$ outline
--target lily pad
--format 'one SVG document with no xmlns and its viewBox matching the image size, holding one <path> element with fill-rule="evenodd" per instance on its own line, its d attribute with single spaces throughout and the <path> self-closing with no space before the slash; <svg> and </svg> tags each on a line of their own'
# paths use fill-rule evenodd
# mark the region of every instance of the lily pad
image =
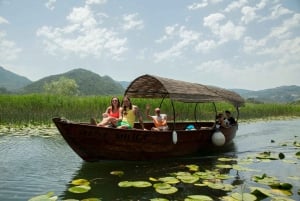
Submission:
<svg viewBox="0 0 300 201">
<path fill-rule="evenodd" d="M 73 180 L 71 183 L 74 185 L 78 185 L 76 186 L 81 185 L 86 185 L 86 186 L 90 185 L 90 182 L 88 180 L 84 179 L 75 179 L 77 180 Z"/>
<path fill-rule="evenodd" d="M 269 189 L 258 187 L 250 187 L 250 189 L 251 193 L 257 196 L 258 197 L 271 197 L 273 196 Z"/>
<path fill-rule="evenodd" d="M 159 180 L 153 177 L 149 177 L 149 180 L 152 181 L 157 181 Z"/>
<path fill-rule="evenodd" d="M 287 197 L 273 197 L 271 201 L 296 201 L 293 199 L 291 199 Z"/>
<path fill-rule="evenodd" d="M 276 183 L 269 185 L 273 188 L 280 189 L 288 190 L 292 189 L 293 186 L 291 184 L 287 183 Z"/>
<path fill-rule="evenodd" d="M 279 181 L 276 177 L 268 176 L 265 174 L 261 175 L 263 176 L 255 175 L 253 176 L 252 179 L 254 181 L 261 184 L 270 185 L 268 186 L 275 184 L 279 182 Z"/>
<path fill-rule="evenodd" d="M 133 181 L 132 184 L 133 187 L 142 188 L 153 186 L 152 185 L 150 182 L 146 181 Z"/>
<path fill-rule="evenodd" d="M 261 159 L 277 160 L 278 160 L 278 157 L 277 157 L 270 152 L 261 152 L 263 153 L 259 153 L 256 157 L 256 158 Z"/>
<path fill-rule="evenodd" d="M 120 177 L 124 175 L 124 172 L 122 171 L 111 171 L 110 173 L 111 175 L 115 175 Z"/>
<path fill-rule="evenodd" d="M 162 198 L 154 198 L 150 199 L 150 201 L 170 201 L 168 199 Z"/>
<path fill-rule="evenodd" d="M 257 200 L 257 197 L 255 195 L 248 193 L 242 193 L 242 194 L 235 192 L 236 193 L 232 193 L 231 196 L 232 197 L 238 201 L 253 201 Z"/>
<path fill-rule="evenodd" d="M 28 201 L 56 201 L 58 198 L 59 197 L 55 196 L 53 192 L 48 192 L 47 194 L 41 195 L 36 196 L 29 199 Z"/>
<path fill-rule="evenodd" d="M 180 176 L 177 176 L 177 179 L 181 180 L 183 183 L 194 183 L 198 181 L 199 179 L 199 177 L 195 175 L 184 175 Z"/>
<path fill-rule="evenodd" d="M 260 170 L 257 170 L 245 167 L 238 165 L 233 165 L 232 168 L 239 171 L 254 171 L 258 172 Z"/>
<path fill-rule="evenodd" d="M 170 184 L 166 183 L 155 183 L 153 186 L 154 188 L 167 189 L 172 187 Z"/>
<path fill-rule="evenodd" d="M 157 180 L 170 184 L 175 184 L 180 182 L 177 178 L 173 177 L 162 177 Z"/>
<path fill-rule="evenodd" d="M 152 186 L 152 184 L 150 182 L 146 181 L 122 181 L 118 183 L 118 186 L 121 187 L 132 187 L 143 188 Z"/>
<path fill-rule="evenodd" d="M 162 188 L 164 189 L 159 188 L 155 188 L 156 192 L 160 193 L 161 194 L 172 194 L 177 192 L 179 190 L 175 187 L 171 186 L 170 188 Z"/>
<path fill-rule="evenodd" d="M 217 183 L 209 182 L 208 185 L 209 188 L 216 189 L 220 189 L 220 190 L 224 188 L 224 184 L 220 183 Z"/>
<path fill-rule="evenodd" d="M 215 175 L 216 180 L 217 179 L 226 180 L 231 178 L 234 177 L 227 174 L 217 174 L 219 175 Z"/>
<path fill-rule="evenodd" d="M 186 201 L 212 201 L 214 200 L 210 197 L 205 195 L 189 195 L 188 197 L 183 200 Z"/>
<path fill-rule="evenodd" d="M 215 166 L 218 168 L 228 169 L 232 168 L 232 165 L 226 164 L 219 164 Z"/>
<path fill-rule="evenodd" d="M 124 188 L 128 187 L 131 187 L 132 186 L 132 182 L 128 181 L 122 181 L 118 183 L 118 186 L 121 187 L 126 187 Z"/>
<path fill-rule="evenodd" d="M 283 196 L 291 196 L 292 194 L 293 193 L 289 190 L 281 189 L 272 189 L 270 190 L 272 194 Z"/>
<path fill-rule="evenodd" d="M 199 170 L 199 166 L 198 165 L 194 165 L 193 164 L 189 165 L 186 165 L 187 169 L 188 167 L 190 171 L 198 171 Z"/>
<path fill-rule="evenodd" d="M 86 185 L 79 185 L 77 186 L 71 187 L 67 190 L 70 192 L 75 193 L 81 194 L 79 193 L 84 193 L 88 192 L 91 188 L 90 186 Z"/>
<path fill-rule="evenodd" d="M 235 161 L 238 159 L 232 158 L 218 158 L 219 161 L 226 162 L 231 161 Z"/>
</svg>

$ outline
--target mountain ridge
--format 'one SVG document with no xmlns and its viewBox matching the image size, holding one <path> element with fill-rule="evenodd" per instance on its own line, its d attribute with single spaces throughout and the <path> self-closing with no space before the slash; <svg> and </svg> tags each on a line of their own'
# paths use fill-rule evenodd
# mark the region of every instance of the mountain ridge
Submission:
<svg viewBox="0 0 300 201">
<path fill-rule="evenodd" d="M 9 91 L 15 91 L 22 87 L 31 83 L 33 82 L 27 78 L 23 76 L 21 76 L 17 74 L 7 70 L 1 66 L 0 67 L 0 88 L 4 88 Z"/>
<path fill-rule="evenodd" d="M 41 93 L 44 91 L 43 86 L 47 83 L 49 83 L 53 81 L 57 81 L 60 77 L 63 77 L 75 80 L 78 85 L 79 95 L 113 95 L 122 94 L 124 90 L 120 83 L 117 82 L 108 76 L 101 76 L 95 73 L 81 68 L 77 68 L 61 74 L 53 75 L 48 76 L 41 79 L 26 86 L 19 91 L 22 93 Z"/>
<path fill-rule="evenodd" d="M 27 78 L 14 73 L 7 70 L 0 66 L 0 89 L 6 88 L 7 90 L 0 90 L 0 94 L 1 93 L 9 91 L 12 93 L 43 93 L 43 87 L 45 84 L 58 79 L 63 76 L 70 79 L 74 79 L 79 87 L 80 95 L 122 95 L 130 83 L 129 81 L 116 81 L 107 75 L 101 76 L 98 74 L 88 70 L 81 68 L 73 69 L 67 72 L 55 75 L 50 75 L 43 78 L 39 80 L 33 82 Z M 277 102 L 282 103 L 295 102 L 300 100 L 300 86 L 294 85 L 287 86 L 281 86 L 273 88 L 261 90 L 253 91 L 255 90 L 239 89 L 228 89 L 240 94 L 244 98 L 251 101 L 258 102 Z M 15 83 L 15 87 L 11 87 L 7 88 L 6 86 L 13 86 Z"/>
</svg>

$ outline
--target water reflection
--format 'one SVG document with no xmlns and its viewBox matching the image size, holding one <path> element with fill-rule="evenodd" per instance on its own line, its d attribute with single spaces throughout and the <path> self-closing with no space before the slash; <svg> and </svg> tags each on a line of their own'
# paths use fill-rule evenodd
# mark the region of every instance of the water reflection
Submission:
<svg viewBox="0 0 300 201">
<path fill-rule="evenodd" d="M 74 173 L 73 180 L 82 178 L 91 181 L 91 189 L 89 192 L 82 194 L 75 194 L 68 191 L 69 187 L 73 186 L 72 184 L 68 184 L 61 198 L 64 199 L 84 199 L 93 197 L 102 199 L 103 200 L 148 200 L 152 198 L 165 198 L 171 200 L 184 200 L 188 195 L 201 194 L 211 196 L 215 201 L 219 197 L 226 195 L 226 191 L 213 189 L 208 187 L 201 187 L 181 182 L 174 186 L 178 188 L 178 192 L 170 195 L 164 195 L 157 193 L 153 187 L 143 188 L 133 188 L 135 187 L 122 188 L 117 185 L 121 181 L 149 181 L 150 178 L 157 178 L 171 176 L 170 173 L 183 172 L 195 173 L 187 168 L 186 165 L 194 164 L 199 166 L 199 171 L 204 172 L 208 170 L 212 171 L 216 168 L 216 164 L 224 164 L 225 162 L 218 161 L 218 157 L 234 157 L 234 145 L 233 143 L 225 154 L 215 153 L 211 153 L 210 156 L 198 156 L 194 155 L 189 157 L 165 160 L 161 160 L 137 162 L 115 161 L 106 161 L 91 163 L 83 162 L 81 168 Z M 123 171 L 124 175 L 120 177 L 109 173 L 112 171 Z M 230 174 L 231 168 L 221 169 L 218 171 L 222 174 Z M 238 183 L 234 177 L 228 180 L 224 180 L 223 183 Z M 230 164 L 235 163 L 235 161 L 227 161 L 226 164 Z M 153 184 L 158 182 L 150 181 Z M 200 179 L 197 183 L 200 183 Z"/>
</svg>

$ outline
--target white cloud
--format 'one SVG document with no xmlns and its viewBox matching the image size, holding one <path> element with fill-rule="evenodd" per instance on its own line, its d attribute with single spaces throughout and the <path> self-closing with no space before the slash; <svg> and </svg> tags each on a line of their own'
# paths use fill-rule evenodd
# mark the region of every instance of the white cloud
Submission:
<svg viewBox="0 0 300 201">
<path fill-rule="evenodd" d="M 128 39 L 118 37 L 118 33 L 116 32 L 100 26 L 97 22 L 96 16 L 89 6 L 85 6 L 81 7 L 74 8 L 71 12 L 67 17 L 69 24 L 64 27 L 59 27 L 43 26 L 37 30 L 37 36 L 42 37 L 47 50 L 50 54 L 57 55 L 62 53 L 67 55 L 71 53 L 84 57 L 91 55 L 97 57 L 101 57 L 108 56 L 114 59 L 119 60 L 121 55 L 127 50 L 126 44 Z M 105 1 L 87 1 L 88 4 L 97 3 L 102 3 Z"/>
<path fill-rule="evenodd" d="M 198 40 L 199 36 L 200 35 L 196 32 L 191 30 L 187 30 L 184 26 L 178 27 L 178 25 L 174 25 L 173 27 L 169 27 L 165 28 L 166 34 L 163 38 L 168 39 L 171 34 L 172 36 L 172 40 L 175 35 L 177 37 L 173 40 L 177 40 L 173 46 L 167 50 L 161 52 L 155 53 L 154 52 L 155 62 L 159 62 L 163 60 L 172 59 L 182 55 L 185 49 L 189 47 L 190 45 L 194 45 L 194 42 Z"/>
<path fill-rule="evenodd" d="M 206 7 L 208 5 L 208 1 L 206 0 L 202 0 L 202 2 L 198 3 L 194 3 L 188 6 L 188 9 L 191 10 L 196 10 L 200 8 Z"/>
<path fill-rule="evenodd" d="M 2 62 L 15 60 L 18 56 L 18 55 L 22 50 L 22 49 L 17 47 L 15 43 L 16 42 L 11 41 L 6 39 L 6 33 L 2 31 L 0 31 L 0 61 Z"/>
<path fill-rule="evenodd" d="M 282 57 L 285 55 L 290 54 L 291 57 L 293 55 L 297 57 L 300 55 L 300 37 L 297 37 L 292 39 L 283 40 L 277 45 L 266 47 L 257 52 L 259 54 L 264 54 L 282 56 Z"/>
<path fill-rule="evenodd" d="M 104 4 L 108 1 L 106 0 L 86 0 L 86 4 L 88 5 L 97 4 Z"/>
<path fill-rule="evenodd" d="M 0 24 L 9 24 L 9 23 L 5 18 L 0 16 Z"/>
<path fill-rule="evenodd" d="M 189 5 L 186 7 L 190 10 L 195 10 L 206 7 L 210 4 L 216 4 L 223 1 L 224 0 L 202 0 L 202 1 L 198 3 L 194 3 L 190 5 Z"/>
<path fill-rule="evenodd" d="M 210 15 L 204 18 L 203 26 L 205 26 L 209 27 L 214 34 L 218 34 L 220 25 L 219 22 L 223 20 L 224 18 L 225 20 L 225 16 L 221 13 L 213 13 L 215 14 L 210 14 Z"/>
<path fill-rule="evenodd" d="M 247 6 L 246 6 L 244 7 L 243 7 L 241 11 L 244 15 L 241 19 L 241 21 L 245 23 L 246 24 L 247 24 L 257 18 L 256 11 L 255 13 L 256 9 L 255 8 Z"/>
<path fill-rule="evenodd" d="M 272 28 L 271 33 L 270 32 L 269 37 L 273 37 L 278 38 L 280 39 L 289 37 L 291 34 L 291 29 L 295 28 L 299 28 L 300 20 L 300 15 L 299 13 L 295 13 L 292 18 L 286 19 L 281 26 L 279 26 Z"/>
<path fill-rule="evenodd" d="M 293 29 L 298 28 L 300 23 L 300 14 L 294 14 L 292 17 L 283 21 L 282 24 L 272 28 L 269 34 L 264 37 L 260 39 L 253 39 L 252 37 L 248 36 L 244 38 L 244 52 L 248 54 L 259 56 L 267 57 L 270 59 L 284 58 L 288 58 L 289 62 L 291 63 L 296 60 L 299 61 L 298 56 L 299 58 L 300 52 L 300 37 L 294 35 Z M 288 65 L 288 60 L 285 65 Z"/>
<path fill-rule="evenodd" d="M 144 24 L 142 20 L 138 19 L 138 13 L 134 13 L 132 14 L 124 15 L 123 18 L 124 22 L 123 27 L 123 29 L 127 31 L 127 30 L 138 29 L 140 30 L 141 29 L 144 27 Z"/>
<path fill-rule="evenodd" d="M 248 37 L 245 37 L 243 41 L 244 45 L 244 51 L 247 53 L 256 53 L 254 52 L 261 48 L 265 46 L 266 44 L 266 39 L 257 40 L 250 38 L 252 37 L 246 36 Z"/>
<path fill-rule="evenodd" d="M 231 12 L 242 7 L 248 3 L 248 1 L 246 0 L 241 0 L 237 1 L 234 1 L 229 4 L 224 10 L 226 12 Z"/>
<path fill-rule="evenodd" d="M 55 8 L 54 4 L 56 3 L 56 0 L 48 0 L 45 4 L 46 7 L 51 10 L 54 10 Z"/>
<path fill-rule="evenodd" d="M 206 53 L 213 49 L 217 47 L 218 44 L 213 40 L 203 40 L 205 41 L 201 41 L 196 45 L 195 49 L 197 52 L 201 52 Z"/>
<path fill-rule="evenodd" d="M 260 10 L 261 9 L 265 8 L 266 6 L 269 2 L 269 0 L 261 0 L 257 5 L 256 3 L 256 8 Z M 272 0 L 272 2 L 276 3 L 276 0 Z"/>
<path fill-rule="evenodd" d="M 93 13 L 89 7 L 80 7 L 76 8 L 73 8 L 72 12 L 67 16 L 67 20 L 69 20 L 71 24 L 79 24 L 81 25 L 83 29 L 87 29 L 91 28 L 96 27 L 97 23 L 96 19 L 95 18 Z M 81 30 L 84 31 L 86 30 Z"/>
<path fill-rule="evenodd" d="M 272 14 L 271 12 L 272 19 L 275 19 L 283 15 L 294 13 L 292 11 L 284 7 L 280 4 L 279 4 L 273 7 L 273 9 Z"/>
<path fill-rule="evenodd" d="M 162 43 L 162 42 L 171 38 L 176 35 L 176 29 L 180 26 L 177 24 L 174 25 L 165 27 L 165 35 L 163 36 L 159 39 L 154 42 L 161 43 Z"/>
<path fill-rule="evenodd" d="M 209 27 L 213 34 L 214 34 L 219 38 L 219 42 L 217 43 L 222 43 L 226 42 L 230 40 L 239 40 L 243 35 L 245 31 L 245 27 L 241 26 L 234 25 L 232 21 L 228 21 L 224 24 L 221 24 L 221 23 L 225 18 L 226 17 L 222 14 L 220 13 L 214 13 L 204 18 L 204 22 L 203 25 Z"/>
</svg>

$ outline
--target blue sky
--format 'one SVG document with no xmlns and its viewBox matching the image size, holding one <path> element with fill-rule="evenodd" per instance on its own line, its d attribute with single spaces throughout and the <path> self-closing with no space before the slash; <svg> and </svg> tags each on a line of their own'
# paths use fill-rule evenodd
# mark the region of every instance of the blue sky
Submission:
<svg viewBox="0 0 300 201">
<path fill-rule="evenodd" d="M 142 74 L 150 74 L 192 82 L 213 85 L 226 88 L 240 88 L 254 90 L 258 90 L 285 85 L 300 85 L 300 0 L 240 0 L 236 1 L 226 0 L 153 0 L 149 1 L 129 0 L 30 0 L 23 1 L 15 0 L 0 0 L 0 65 L 6 69 L 35 81 L 50 75 L 63 73 L 76 68 L 84 68 L 102 76 L 107 75 L 118 81 L 131 81 Z"/>
</svg>

